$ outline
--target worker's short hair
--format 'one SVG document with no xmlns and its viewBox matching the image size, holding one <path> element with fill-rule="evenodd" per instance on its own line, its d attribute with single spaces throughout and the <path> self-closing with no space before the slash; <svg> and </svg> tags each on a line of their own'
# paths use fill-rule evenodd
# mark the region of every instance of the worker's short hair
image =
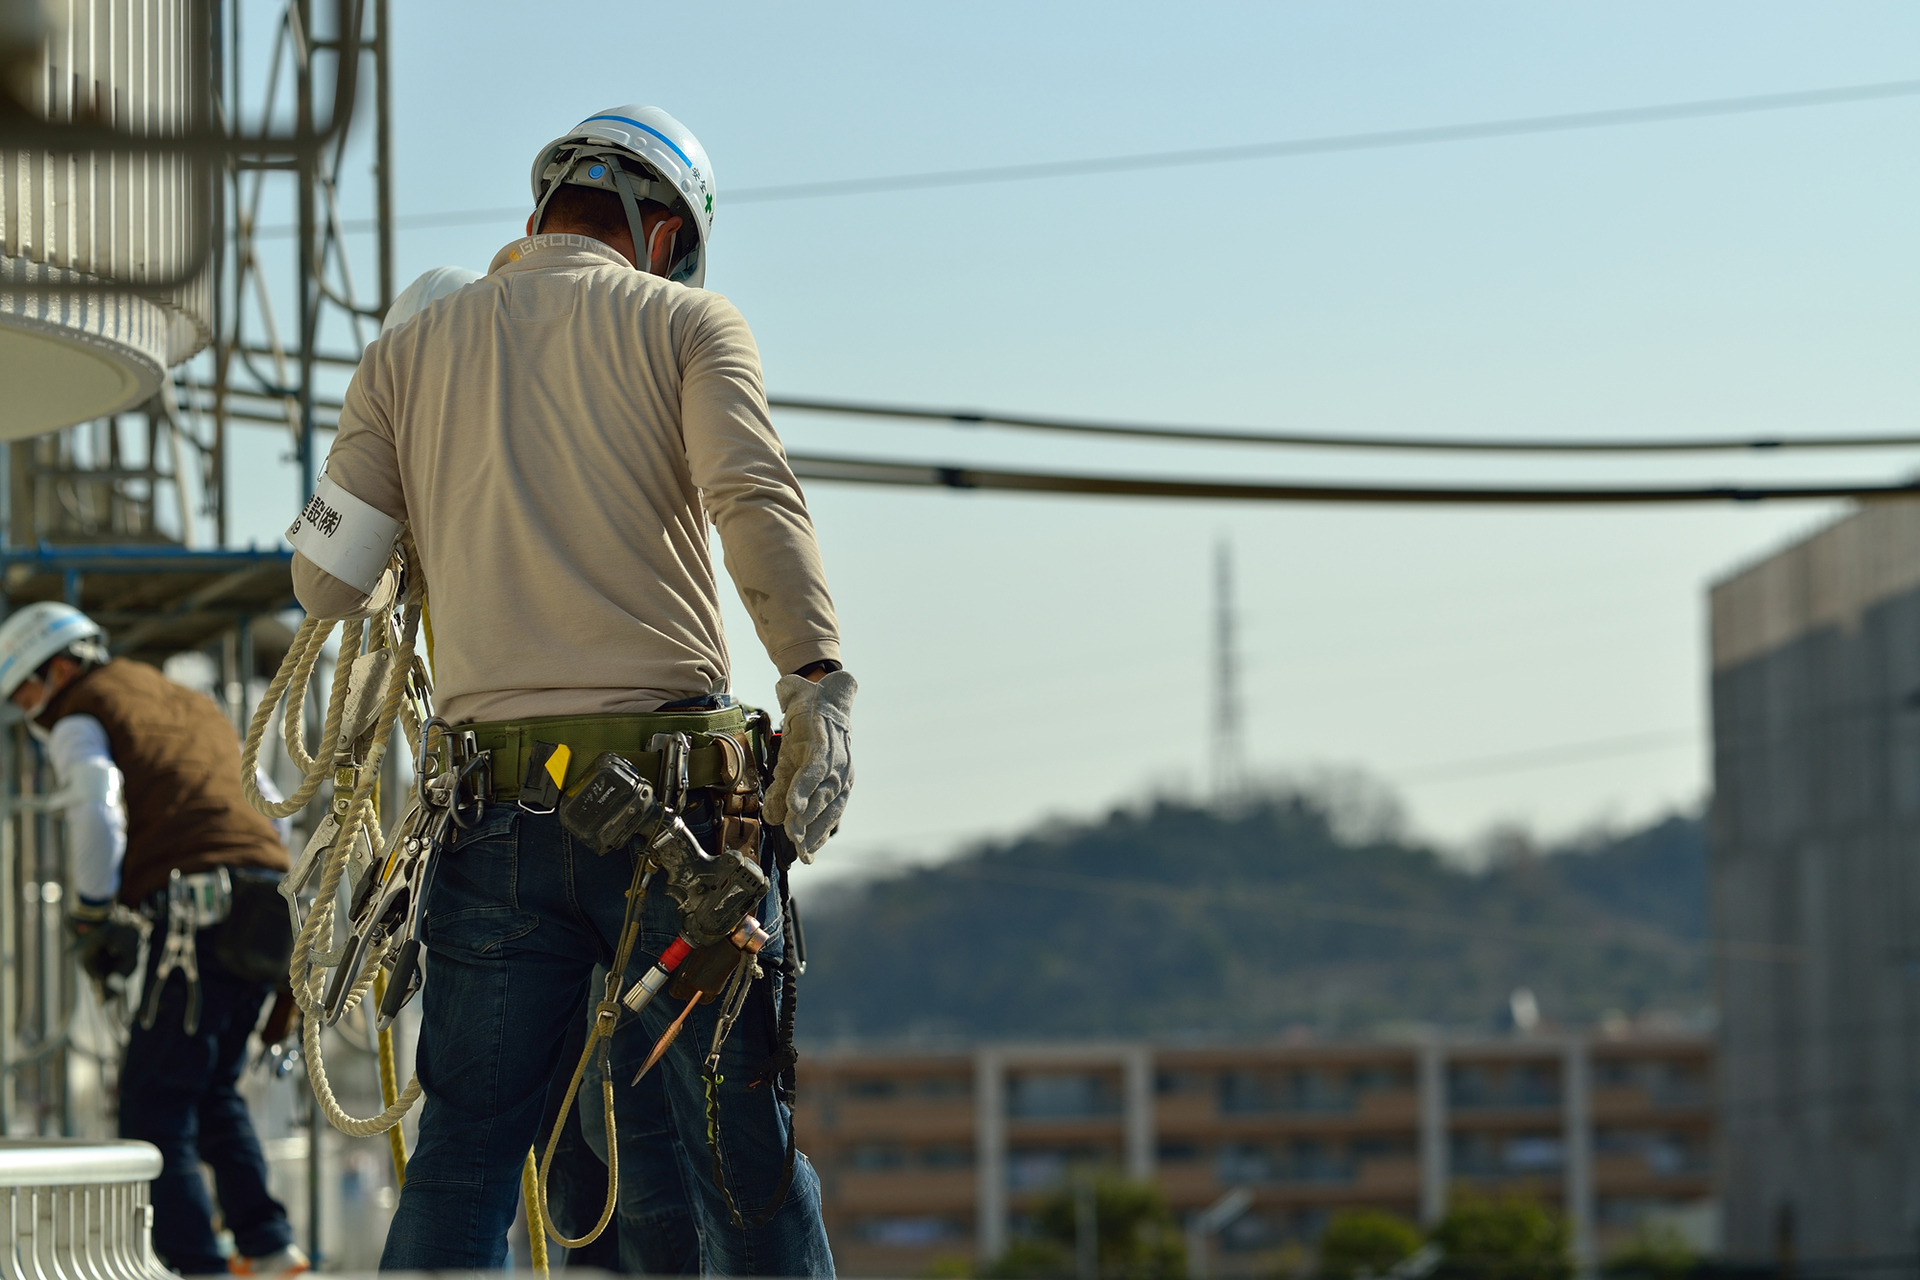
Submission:
<svg viewBox="0 0 1920 1280">
<path fill-rule="evenodd" d="M 566 183 L 552 195 L 536 233 L 568 231 L 609 242 L 629 226 L 622 201 L 617 194 L 602 189 Z M 675 236 L 676 245 L 669 259 L 677 261 L 689 248 L 697 232 L 690 217 L 682 214 L 682 226 Z M 642 214 L 670 212 L 666 205 L 642 198 L 637 202 Z M 636 245 L 636 252 L 644 254 L 645 245 Z"/>
</svg>

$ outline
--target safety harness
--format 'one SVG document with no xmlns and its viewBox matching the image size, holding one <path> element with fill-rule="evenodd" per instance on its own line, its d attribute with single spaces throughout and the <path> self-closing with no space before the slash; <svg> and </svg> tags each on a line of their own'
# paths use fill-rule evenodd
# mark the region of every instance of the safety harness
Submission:
<svg viewBox="0 0 1920 1280">
<path fill-rule="evenodd" d="M 396 1126 L 421 1096 L 417 1075 L 396 1095 L 393 1088 L 391 1021 L 422 986 L 419 932 L 438 862 L 491 803 L 515 803 L 533 813 L 558 812 L 568 830 L 603 853 L 640 843 L 615 957 L 544 1155 L 523 1179 L 529 1207 L 543 1220 L 535 1238 L 578 1249 L 601 1235 L 617 1206 L 619 1158 L 609 1044 L 624 1015 L 637 1013 L 679 973 L 671 994 L 688 1004 L 656 1045 L 641 1073 L 663 1055 L 696 1002 L 724 1001 L 703 1065 L 714 1182 L 738 1227 L 747 1225 L 723 1177 L 718 1099 L 720 1051 L 763 972 L 757 954 L 769 937 L 753 915 L 778 869 L 784 950 L 776 1046 L 749 1087 L 769 1086 L 792 1104 L 796 979 L 804 968 L 804 943 L 786 884 L 794 853 L 782 831 L 759 823 L 760 798 L 777 758 L 778 738 L 766 713 L 740 708 L 634 716 L 557 717 L 452 727 L 434 715 L 430 674 L 414 650 L 427 610 L 412 540 L 404 536 L 387 569 L 385 605 L 368 622 L 306 618 L 253 718 L 243 751 L 242 774 L 249 802 L 269 818 L 290 817 L 332 781 L 332 804 L 282 885 L 296 933 L 289 973 L 294 1002 L 303 1014 L 303 1053 L 315 1097 L 331 1125 L 352 1137 L 391 1132 L 397 1179 L 404 1179 L 404 1151 Z M 587 1068 L 599 1058 L 609 1174 L 606 1202 L 595 1228 L 576 1240 L 554 1228 L 546 1197 L 551 1162 Z M 319 1033 L 359 1006 L 374 992 L 385 1108 L 373 1117 L 355 1118 L 341 1109 L 326 1075 Z M 682 933 L 638 982 L 625 984 L 647 893 L 657 880 L 678 907 Z M 416 793 L 392 833 L 381 832 L 375 786 L 396 723 L 415 752 Z M 273 716 L 282 706 L 282 737 L 302 782 L 284 801 L 270 801 L 258 790 L 256 760 Z M 300 720 L 323 648 L 338 629 L 337 663 L 318 748 L 309 756 Z M 681 818 L 693 790 L 717 797 L 718 853 L 704 849 Z M 752 1225 L 769 1222 L 790 1189 L 796 1152 L 790 1123 L 784 1169 L 774 1194 Z"/>
</svg>

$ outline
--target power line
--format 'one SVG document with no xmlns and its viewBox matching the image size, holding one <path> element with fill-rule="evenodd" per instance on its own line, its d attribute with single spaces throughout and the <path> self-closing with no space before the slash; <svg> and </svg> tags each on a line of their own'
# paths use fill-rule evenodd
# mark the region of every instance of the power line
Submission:
<svg viewBox="0 0 1920 1280">
<path fill-rule="evenodd" d="M 1697 729 L 1675 729 L 1631 734 L 1431 764 L 1392 775 L 1399 783 L 1444 782 L 1500 775 L 1669 749 L 1681 745 L 1699 745 L 1703 733 Z"/>
<path fill-rule="evenodd" d="M 1150 498 L 1187 498 L 1211 500 L 1436 505 L 1616 505 L 1781 500 L 1920 498 L 1920 481 L 1892 484 L 1838 483 L 1762 486 L 1495 487 L 1434 485 L 1358 485 L 1190 480 L 1015 471 L 899 461 L 792 454 L 793 471 L 800 479 L 896 486 Z"/>
<path fill-rule="evenodd" d="M 1898 448 L 1920 446 L 1920 434 L 1884 435 L 1638 438 L 1634 439 L 1515 437 L 1352 436 L 1317 433 L 1257 431 L 1218 427 L 1146 424 L 810 398 L 769 397 L 769 407 L 789 411 L 874 417 L 1182 442 L 1361 450 L 1521 453 L 1614 453 L 1743 452 L 1812 449 Z"/>
<path fill-rule="evenodd" d="M 1158 168 L 1183 167 L 1575 131 L 1834 105 L 1920 95 L 1920 79 L 1833 88 L 1508 119 L 1441 126 L 1346 134 L 1250 144 L 1139 153 L 1066 161 L 1043 162 L 756 187 L 731 194 L 729 202 L 746 203 L 1019 181 Z"/>
<path fill-rule="evenodd" d="M 1355 133 L 1257 143 L 891 175 L 747 187 L 725 194 L 722 204 L 729 205 L 994 184 L 1161 168 L 1186 167 L 1579 131 L 1878 101 L 1920 95 L 1920 79 L 1810 90 L 1394 130 Z M 529 204 L 489 209 L 455 210 L 395 217 L 396 230 L 448 226 L 524 218 Z M 292 227 L 270 226 L 255 231 L 257 239 L 292 236 Z M 375 228 L 372 220 L 346 220 L 341 229 L 361 233 Z"/>
</svg>

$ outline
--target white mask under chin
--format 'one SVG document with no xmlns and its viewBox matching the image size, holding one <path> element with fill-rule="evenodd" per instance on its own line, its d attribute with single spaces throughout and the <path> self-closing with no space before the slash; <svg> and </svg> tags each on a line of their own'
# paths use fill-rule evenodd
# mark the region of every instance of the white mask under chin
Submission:
<svg viewBox="0 0 1920 1280">
<path fill-rule="evenodd" d="M 50 705 L 58 690 L 53 687 L 51 681 L 42 681 L 44 693 L 39 701 L 30 709 L 24 712 L 26 729 L 41 743 L 48 744 L 51 740 L 51 731 L 39 724 L 39 718 Z"/>
</svg>

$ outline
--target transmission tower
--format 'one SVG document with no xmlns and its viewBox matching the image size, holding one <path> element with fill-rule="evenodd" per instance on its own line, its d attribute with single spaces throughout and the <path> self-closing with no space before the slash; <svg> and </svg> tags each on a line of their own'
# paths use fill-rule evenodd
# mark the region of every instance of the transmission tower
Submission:
<svg viewBox="0 0 1920 1280">
<path fill-rule="evenodd" d="M 1212 779 L 1216 796 L 1231 799 L 1245 788 L 1245 747 L 1236 615 L 1234 601 L 1232 547 L 1224 535 L 1216 542 L 1214 560 L 1214 611 Z"/>
</svg>

